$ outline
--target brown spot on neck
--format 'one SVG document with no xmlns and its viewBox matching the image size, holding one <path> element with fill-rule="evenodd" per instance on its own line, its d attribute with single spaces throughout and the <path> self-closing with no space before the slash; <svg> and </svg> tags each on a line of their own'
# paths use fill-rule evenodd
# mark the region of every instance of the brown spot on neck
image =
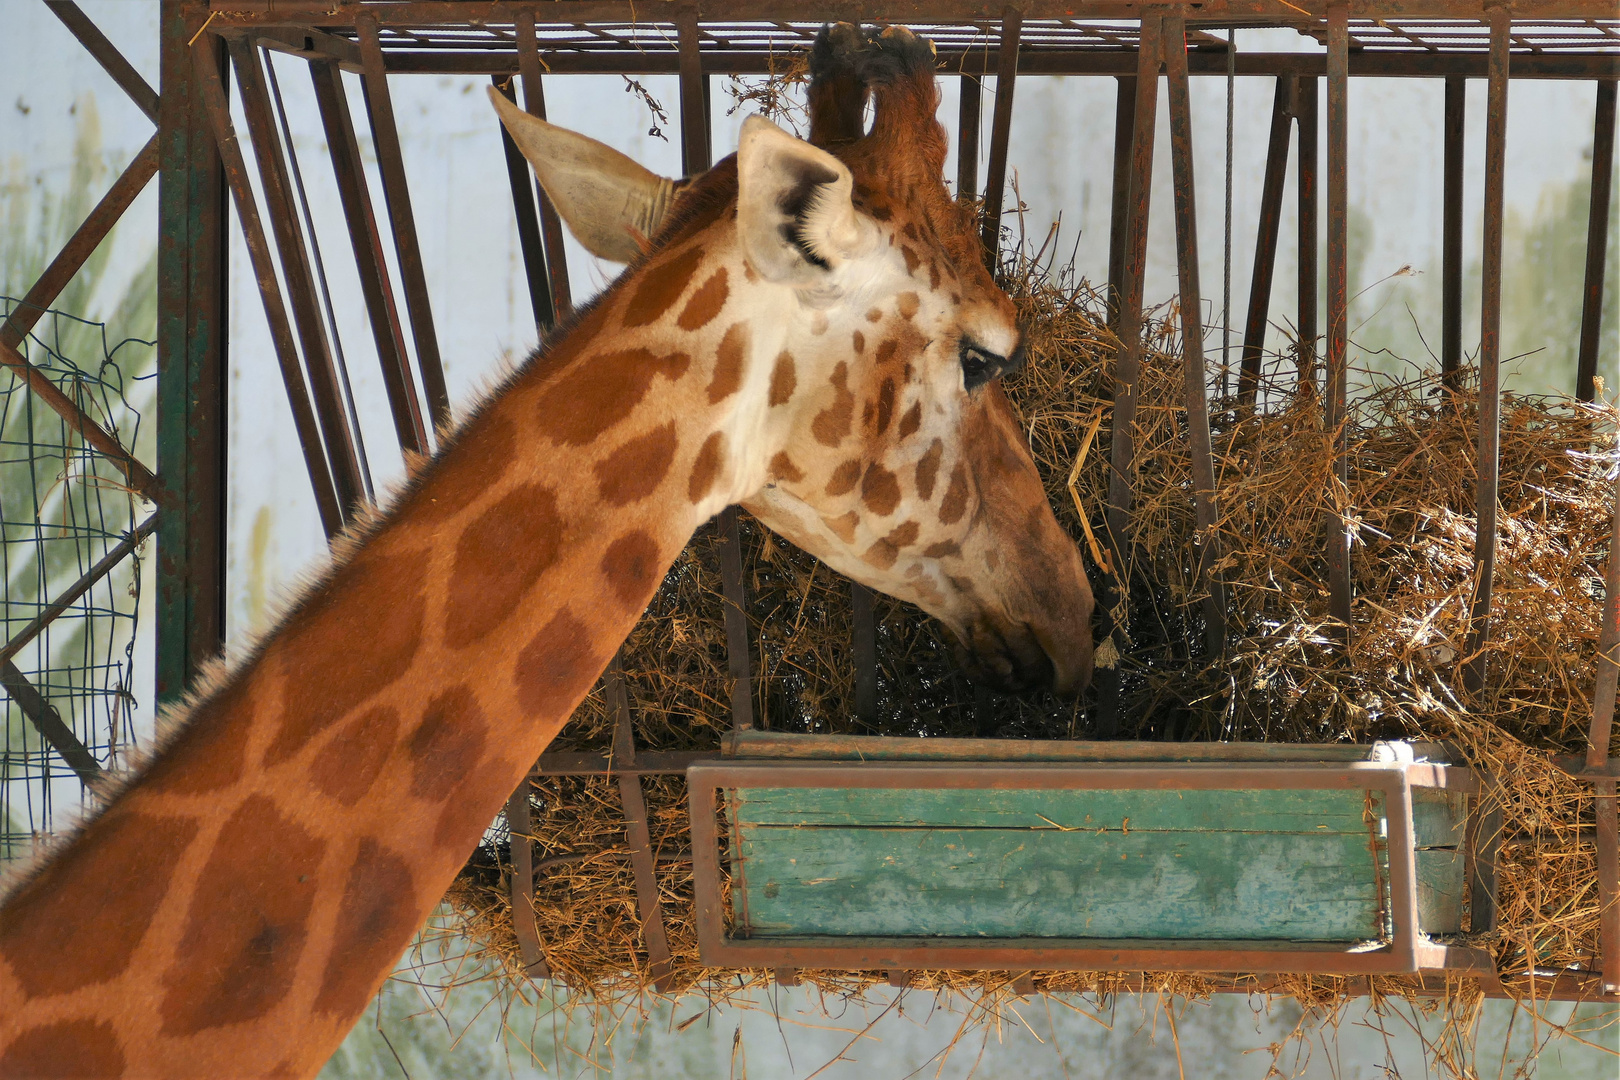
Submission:
<svg viewBox="0 0 1620 1080">
<path fill-rule="evenodd" d="M 528 719 L 547 721 L 567 715 L 595 680 L 603 665 L 594 646 L 591 629 L 565 607 L 554 615 L 521 652 L 513 674 L 519 704 Z"/>
<path fill-rule="evenodd" d="M 708 436 L 700 448 L 694 462 L 688 485 L 689 500 L 695 505 L 708 496 L 718 479 L 725 463 L 725 435 L 717 430 Z"/>
<path fill-rule="evenodd" d="M 772 408 L 786 403 L 791 400 L 796 388 L 796 370 L 794 358 L 788 351 L 784 350 L 776 358 L 771 377 L 768 401 Z"/>
<path fill-rule="evenodd" d="M 845 514 L 833 519 L 822 518 L 823 523 L 846 544 L 853 543 L 855 536 L 855 531 L 860 515 L 855 511 L 850 511 Z"/>
<path fill-rule="evenodd" d="M 861 497 L 863 504 L 879 516 L 885 516 L 893 512 L 900 500 L 900 490 L 896 476 L 878 463 L 874 462 L 868 467 L 861 480 Z"/>
<path fill-rule="evenodd" d="M 709 402 L 716 405 L 738 391 L 742 382 L 750 331 L 746 323 L 738 322 L 727 330 L 717 350 L 715 367 L 707 391 Z"/>
<path fill-rule="evenodd" d="M 622 324 L 629 329 L 652 324 L 672 307 L 685 290 L 703 258 L 704 252 L 700 245 L 695 244 L 645 268 L 635 282 L 632 293 L 626 305 Z"/>
<path fill-rule="evenodd" d="M 692 295 L 677 319 L 677 326 L 683 330 L 694 331 L 706 325 L 719 314 L 729 295 L 726 268 L 721 267 Z"/>
<path fill-rule="evenodd" d="M 389 706 L 379 706 L 358 715 L 337 729 L 310 766 L 310 778 L 316 789 L 345 806 L 353 807 L 370 791 L 392 754 L 398 738 L 399 718 L 397 710 Z"/>
<path fill-rule="evenodd" d="M 833 496 L 840 496 L 851 492 L 859 482 L 862 472 L 862 462 L 858 459 L 851 459 L 841 463 L 834 469 L 824 489 L 826 494 Z"/>
<path fill-rule="evenodd" d="M 411 796 L 430 802 L 440 801 L 480 759 L 487 739 L 488 721 L 473 692 L 466 685 L 458 685 L 435 696 L 426 707 L 420 723 L 412 734 L 407 746 L 412 765 Z"/>
<path fill-rule="evenodd" d="M 460 649 L 478 642 L 494 631 L 515 611 L 543 573 L 553 565 L 561 552 L 565 530 L 554 493 L 540 483 L 519 486 L 483 512 L 465 531 L 458 542 L 445 605 L 444 639 L 447 646 Z"/>
<path fill-rule="evenodd" d="M 613 594 L 626 609 L 639 610 L 645 607 L 665 570 L 656 538 L 645 530 L 637 529 L 614 541 L 603 555 L 600 566 L 605 582 Z"/>
<path fill-rule="evenodd" d="M 959 460 L 952 473 L 951 480 L 939 509 L 939 519 L 942 524 L 952 525 L 961 518 L 966 510 L 968 495 L 967 478 L 964 464 Z"/>
<path fill-rule="evenodd" d="M 678 444 L 676 425 L 673 420 L 624 443 L 593 467 L 602 499 L 610 506 L 623 506 L 645 499 L 655 491 L 670 469 Z"/>
<path fill-rule="evenodd" d="M 786 452 L 779 452 L 772 457 L 769 466 L 769 476 L 774 481 L 783 481 L 789 483 L 796 483 L 804 479 L 804 475 Z"/>
<path fill-rule="evenodd" d="M 880 436 L 886 432 L 892 420 L 895 401 L 896 388 L 893 378 L 885 378 L 880 388 L 876 410 L 876 434 Z"/>
<path fill-rule="evenodd" d="M 316 1013 L 348 1017 L 358 1013 L 370 999 L 417 926 L 417 896 L 409 861 L 369 836 L 360 840 L 356 857 L 348 873 L 333 933 L 333 944 L 314 1005 Z"/>
<path fill-rule="evenodd" d="M 660 355 L 639 348 L 605 354 L 580 361 L 548 385 L 537 400 L 532 413 L 540 433 L 558 445 L 579 446 L 589 444 L 629 415 L 646 394 L 657 374 L 674 381 L 686 373 L 691 357 L 679 352 Z"/>
<path fill-rule="evenodd" d="M 924 502 L 930 502 L 934 488 L 938 469 L 942 458 L 943 448 L 942 441 L 936 438 L 919 460 L 916 467 L 916 488 L 920 499 Z"/>
<path fill-rule="evenodd" d="M 904 414 L 898 428 L 898 437 L 903 440 L 916 433 L 920 427 L 921 417 L 921 401 L 914 403 L 910 409 Z"/>
<path fill-rule="evenodd" d="M 859 355 L 864 353 L 866 342 L 865 336 L 861 331 L 855 330 L 852 336 L 852 346 L 855 353 Z"/>
<path fill-rule="evenodd" d="M 54 1022 L 25 1031 L 16 1037 L 0 1056 L 0 1076 L 17 1080 L 112 1080 L 125 1075 L 126 1059 L 115 1030 L 111 1024 L 103 1020 L 78 1019 Z"/>
<path fill-rule="evenodd" d="M 854 394 L 847 388 L 848 365 L 841 360 L 835 367 L 831 377 L 831 384 L 834 390 L 833 404 L 819 413 L 812 422 L 812 433 L 817 442 L 830 447 L 836 447 L 849 433 L 853 419 L 854 405 Z"/>
</svg>

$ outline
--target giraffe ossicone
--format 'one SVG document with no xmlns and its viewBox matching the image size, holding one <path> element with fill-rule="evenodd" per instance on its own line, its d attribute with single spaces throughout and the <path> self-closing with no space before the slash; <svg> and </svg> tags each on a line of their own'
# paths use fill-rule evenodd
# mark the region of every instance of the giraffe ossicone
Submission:
<svg viewBox="0 0 1620 1080">
<path fill-rule="evenodd" d="M 985 271 L 970 218 L 946 193 L 931 46 L 905 31 L 827 30 L 812 53 L 812 144 L 750 119 L 736 155 L 678 185 L 591 141 L 496 104 L 574 232 L 598 254 L 632 260 L 624 274 L 472 414 L 245 659 L 192 697 L 162 750 L 79 834 L 15 885 L 0 906 L 0 1075 L 313 1075 L 343 1038 L 507 797 L 597 678 L 696 527 L 732 502 L 846 575 L 923 607 L 953 629 L 973 670 L 1006 686 L 1078 691 L 1091 672 L 1091 595 L 1075 544 L 1057 524 L 997 375 L 1019 363 L 1023 340 L 1012 303 Z M 850 128 L 869 94 L 874 108 L 870 132 Z"/>
</svg>

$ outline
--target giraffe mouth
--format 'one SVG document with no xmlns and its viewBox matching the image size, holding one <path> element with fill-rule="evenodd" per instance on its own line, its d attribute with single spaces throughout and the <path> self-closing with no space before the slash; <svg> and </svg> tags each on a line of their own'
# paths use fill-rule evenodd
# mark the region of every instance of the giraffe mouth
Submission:
<svg viewBox="0 0 1620 1080">
<path fill-rule="evenodd" d="M 1071 697 L 1080 687 L 1059 686 L 1057 668 L 1033 627 L 1025 625 L 996 626 L 981 618 L 971 626 L 967 634 L 959 637 L 957 651 L 959 661 L 971 679 L 1004 693 L 1023 694 L 1050 691 L 1065 697 Z"/>
</svg>

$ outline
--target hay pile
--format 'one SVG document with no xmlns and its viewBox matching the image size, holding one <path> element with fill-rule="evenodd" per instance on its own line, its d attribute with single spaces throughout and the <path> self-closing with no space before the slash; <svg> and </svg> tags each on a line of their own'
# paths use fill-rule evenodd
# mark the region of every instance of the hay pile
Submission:
<svg viewBox="0 0 1620 1080">
<path fill-rule="evenodd" d="M 1568 967 L 1594 954 L 1598 925 L 1590 790 L 1557 771 L 1548 755 L 1584 752 L 1613 492 L 1615 410 L 1542 399 L 1507 398 L 1502 405 L 1501 534 L 1485 692 L 1473 697 L 1461 690 L 1474 538 L 1476 412 L 1471 388 L 1446 398 L 1432 374 L 1398 379 L 1358 372 L 1349 431 L 1349 489 L 1337 486 L 1317 394 L 1296 384 L 1294 356 L 1279 357 L 1256 416 L 1223 399 L 1211 402 L 1220 509 L 1218 569 L 1229 596 L 1225 659 L 1207 665 L 1193 547 L 1194 517 L 1174 306 L 1151 313 L 1138 417 L 1129 637 L 1120 637 L 1121 738 L 1365 743 L 1380 738 L 1447 740 L 1504 782 L 1499 929 L 1473 941 L 1493 948 L 1504 977 Z M 743 519 L 758 714 L 775 731 L 1024 738 L 1094 737 L 1093 704 L 979 696 L 955 669 L 944 630 L 913 608 L 879 596 L 879 716 L 874 726 L 854 720 L 849 583 Z M 1103 586 L 1079 513 L 1101 538 L 1116 342 L 1089 287 L 1019 262 L 1009 276 L 1030 333 L 1028 366 L 1007 384 L 1060 519 L 1082 545 L 1095 586 Z M 610 998 L 643 991 L 645 962 L 616 781 L 594 778 L 551 778 L 535 788 L 536 902 L 546 960 L 564 982 Z M 716 535 L 705 529 L 682 556 L 626 645 L 624 662 L 640 748 L 715 749 L 731 723 Z M 697 963 L 684 783 L 671 776 L 644 781 L 677 987 L 721 994 L 756 983 L 765 973 L 711 972 Z M 504 844 L 478 855 L 447 898 L 468 934 L 519 971 L 506 896 Z M 1349 658 L 1339 658 L 1330 622 L 1324 549 L 1328 508 L 1343 506 L 1354 524 L 1354 629 Z M 612 730 L 600 688 L 580 708 L 553 749 L 608 749 Z M 919 973 L 920 986 L 1001 991 L 1012 976 L 995 973 Z M 1277 986 L 1311 1004 L 1335 1000 L 1343 980 L 1293 977 Z M 1037 974 L 1042 990 L 1125 987 L 1097 973 Z M 884 973 L 808 973 L 825 991 L 859 991 Z M 1151 977 L 1147 987 L 1199 995 L 1210 988 L 1199 976 Z M 1403 992 L 1401 980 L 1380 980 L 1383 992 Z M 1472 989 L 1452 1004 L 1478 1004 Z"/>
</svg>

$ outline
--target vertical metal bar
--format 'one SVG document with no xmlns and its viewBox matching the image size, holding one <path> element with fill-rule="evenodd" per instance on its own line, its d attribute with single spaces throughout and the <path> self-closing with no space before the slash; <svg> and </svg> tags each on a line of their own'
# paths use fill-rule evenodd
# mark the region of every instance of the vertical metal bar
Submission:
<svg viewBox="0 0 1620 1080">
<path fill-rule="evenodd" d="M 996 91 L 983 202 L 982 240 L 986 262 L 993 274 L 999 266 L 1000 230 L 1021 33 L 1022 15 L 1017 8 L 1010 6 L 1004 9 L 1000 32 Z"/>
<path fill-rule="evenodd" d="M 962 74 L 959 79 L 960 93 L 958 128 L 958 163 L 957 192 L 959 198 L 971 199 L 977 197 L 978 179 L 978 159 L 982 101 L 982 84 L 976 75 Z"/>
<path fill-rule="evenodd" d="M 333 164 L 335 178 L 355 257 L 362 293 L 377 350 L 383 380 L 400 448 L 415 453 L 427 453 L 428 441 L 381 240 L 339 67 L 335 61 L 311 61 L 311 76 Z"/>
<path fill-rule="evenodd" d="M 366 500 L 354 438 L 344 411 L 336 370 L 322 320 L 307 249 L 295 213 L 287 165 L 276 130 L 258 52 L 245 37 L 233 37 L 228 43 L 236 71 L 246 123 L 257 162 L 266 208 L 296 326 L 327 459 L 345 518 L 351 517 Z"/>
<path fill-rule="evenodd" d="M 1585 763 L 1588 771 L 1607 771 L 1617 693 L 1620 682 L 1620 480 L 1616 481 L 1615 507 L 1605 583 L 1605 593 L 1598 656 L 1598 669 Z M 1615 780 L 1595 780 L 1599 899 L 1600 909 L 1599 951 L 1604 994 L 1620 993 L 1620 833 L 1617 829 Z"/>
<path fill-rule="evenodd" d="M 214 134 L 259 288 L 280 370 L 323 527 L 330 538 L 341 530 L 343 517 L 337 492 L 327 468 L 317 422 L 303 381 L 304 377 L 264 228 L 255 202 L 247 168 L 230 117 L 222 79 L 214 67 L 215 39 L 206 34 L 193 48 L 198 89 Z"/>
<path fill-rule="evenodd" d="M 1184 22 L 1179 15 L 1164 19 L 1162 37 L 1168 94 L 1182 337 L 1185 372 L 1185 393 L 1199 543 L 1197 578 L 1204 588 L 1205 641 L 1207 656 L 1212 660 L 1224 650 L 1226 606 L 1223 583 L 1209 570 L 1218 556 L 1216 487 L 1207 404 L 1207 371 L 1203 349 L 1202 298 L 1199 268 L 1193 140 Z"/>
<path fill-rule="evenodd" d="M 674 17 L 678 35 L 679 64 L 680 118 L 682 138 L 683 172 L 690 176 L 706 170 L 712 162 L 710 147 L 710 119 L 708 111 L 707 77 L 702 70 L 697 12 L 688 7 Z"/>
<path fill-rule="evenodd" d="M 1238 387 L 1239 402 L 1246 406 L 1255 406 L 1260 379 L 1265 336 L 1269 319 L 1269 306 L 1274 276 L 1291 130 L 1292 77 L 1277 76 L 1256 238 L 1256 245 Z"/>
<path fill-rule="evenodd" d="M 1325 426 L 1335 450 L 1334 473 L 1342 493 L 1348 486 L 1347 376 L 1348 186 L 1347 174 L 1349 33 L 1347 5 L 1341 2 L 1328 7 L 1327 74 L 1327 319 L 1325 387 Z M 1351 583 L 1347 521 L 1343 514 L 1329 511 L 1327 554 L 1331 613 L 1342 625 L 1338 632 L 1346 648 L 1350 641 Z"/>
<path fill-rule="evenodd" d="M 639 775 L 620 772 L 617 777 L 626 823 L 626 841 L 630 854 L 644 942 L 648 950 L 649 974 L 659 992 L 666 992 L 672 987 L 672 960 L 663 919 L 656 877 L 656 857 L 651 843 L 645 799 Z M 614 717 L 614 760 L 621 767 L 635 765 L 635 745 L 622 667 L 622 654 L 616 653 L 604 675 L 607 700 Z"/>
<path fill-rule="evenodd" d="M 528 164 L 503 124 L 497 118 L 495 122 L 500 132 L 513 202 L 520 247 L 538 337 L 542 339 L 555 322 L 546 264 Z M 515 103 L 516 95 L 510 79 L 494 73 L 491 78 L 497 90 Z"/>
<path fill-rule="evenodd" d="M 1130 515 L 1133 498 L 1131 475 L 1134 464 L 1134 426 L 1142 352 L 1141 326 L 1159 70 L 1162 57 L 1160 16 L 1142 18 L 1133 129 L 1129 166 L 1118 322 L 1119 343 L 1114 374 L 1109 501 L 1105 518 L 1108 546 L 1114 572 L 1106 578 L 1102 632 L 1108 635 L 1128 628 L 1129 588 Z M 1118 668 L 1110 668 L 1099 673 L 1098 732 L 1106 737 L 1118 731 L 1119 694 Z M 1122 635 L 1116 635 L 1115 647 L 1123 644 Z"/>
<path fill-rule="evenodd" d="M 872 590 L 857 582 L 852 582 L 853 644 L 855 671 L 855 711 L 857 719 L 865 730 L 871 731 L 877 721 L 877 685 L 874 598 Z"/>
<path fill-rule="evenodd" d="M 1136 105 L 1136 76 L 1131 76 L 1117 76 L 1109 246 L 1108 281 L 1106 297 L 1111 325 L 1117 330 L 1121 284 L 1123 280 L 1126 224 L 1129 204 L 1130 152 Z"/>
<path fill-rule="evenodd" d="M 1491 32 L 1486 127 L 1484 220 L 1482 254 L 1479 419 L 1476 504 L 1475 583 L 1466 653 L 1465 688 L 1476 692 L 1483 687 L 1485 673 L 1484 648 L 1489 632 L 1497 538 L 1497 510 L 1499 475 L 1500 333 L 1506 125 L 1509 81 L 1510 11 L 1504 4 L 1488 8 Z"/>
<path fill-rule="evenodd" d="M 419 244 L 376 19 L 363 11 L 355 17 L 362 64 L 365 99 L 386 205 L 388 210 L 416 353 L 433 427 L 437 430 L 450 421 L 448 396 L 425 277 L 424 262 Z"/>
<path fill-rule="evenodd" d="M 1458 76 L 1445 79 L 1443 134 L 1443 182 L 1442 313 L 1441 366 L 1443 386 L 1452 391 L 1458 389 L 1461 355 L 1464 166 L 1466 97 L 1466 78 Z"/>
<path fill-rule="evenodd" d="M 720 513 L 717 523 L 721 539 L 719 551 L 724 599 L 724 615 L 727 645 L 728 670 L 732 679 L 731 702 L 734 729 L 740 731 L 754 727 L 753 684 L 751 672 L 750 641 L 746 613 L 746 589 L 743 576 L 737 506 L 730 506 Z"/>
<path fill-rule="evenodd" d="M 1603 301 L 1616 122 L 1617 80 L 1609 79 L 1597 81 L 1590 204 L 1581 330 L 1577 357 L 1577 397 L 1583 401 L 1593 401 Z"/>
<path fill-rule="evenodd" d="M 554 314 L 558 320 L 566 317 L 572 307 L 571 294 L 561 220 L 544 189 L 536 179 L 535 189 Z M 547 119 L 534 14 L 532 10 L 517 14 L 515 19 L 518 42 L 519 67 L 524 91 L 525 110 L 541 119 Z"/>
<path fill-rule="evenodd" d="M 509 829 L 509 845 L 512 873 L 509 885 L 509 896 L 515 933 L 526 973 L 532 978 L 549 978 L 551 974 L 540 947 L 537 915 L 534 906 L 533 826 L 530 803 L 531 779 L 526 775 L 508 800 L 506 813 Z"/>
<path fill-rule="evenodd" d="M 1298 295 L 1299 379 L 1314 383 L 1317 352 L 1318 326 L 1318 102 L 1317 79 L 1313 76 L 1301 76 L 1296 80 L 1294 102 L 1298 131 L 1297 165 L 1298 225 Z"/>
<path fill-rule="evenodd" d="M 156 695 L 161 702 L 177 701 L 201 664 L 218 655 L 224 643 L 224 552 L 226 513 L 226 373 L 228 330 L 227 307 L 226 186 L 188 43 L 201 24 L 179 5 L 164 5 L 160 11 L 161 47 L 159 155 L 157 464 L 160 468 L 156 675 Z M 223 56 L 214 38 L 201 43 L 198 61 L 208 64 L 222 100 Z"/>
</svg>

